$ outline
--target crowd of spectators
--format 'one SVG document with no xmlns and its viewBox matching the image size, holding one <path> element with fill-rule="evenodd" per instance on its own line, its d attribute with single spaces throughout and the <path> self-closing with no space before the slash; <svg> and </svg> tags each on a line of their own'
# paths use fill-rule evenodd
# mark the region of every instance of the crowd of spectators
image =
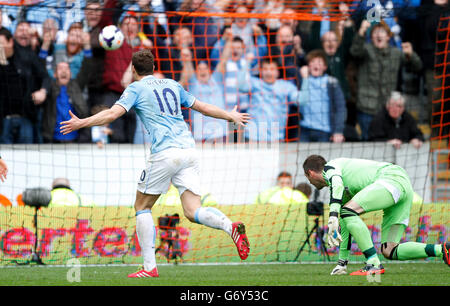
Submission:
<svg viewBox="0 0 450 306">
<path fill-rule="evenodd" d="M 131 111 L 109 126 L 65 135 L 59 133 L 59 123 L 69 118 L 69 111 L 83 117 L 113 105 L 120 97 L 125 87 L 132 82 L 130 65 L 132 53 L 142 48 L 150 48 L 155 56 L 156 77 L 174 79 L 201 100 L 229 110 L 235 107 L 252 115 L 252 123 L 236 138 L 234 125 L 208 118 L 189 110 L 182 111 L 196 141 L 210 142 L 225 141 L 277 141 L 330 142 L 388 140 L 402 138 L 403 143 L 415 139 L 425 141 L 416 124 L 430 124 L 432 97 L 435 80 L 433 74 L 435 39 L 440 16 L 448 7 L 448 0 L 382 0 L 374 7 L 367 1 L 329 2 L 325 0 L 315 0 L 313 7 L 292 1 L 270 0 L 44 0 L 29 6 L 4 6 L 0 8 L 0 143 L 96 143 L 100 148 L 106 143 L 145 143 L 145 131 L 135 112 Z M 98 36 L 102 28 L 111 24 L 118 25 L 126 40 L 118 50 L 106 51 L 99 45 Z M 306 12 L 324 17 L 321 21 L 291 18 L 297 12 Z M 396 129 L 405 121 L 409 131 L 395 136 Z M 286 18 L 256 18 L 268 13 L 283 14 Z M 400 119 L 392 117 L 391 107 L 401 108 Z M 338 12 L 340 21 L 330 21 L 327 17 Z M 374 23 L 368 15 L 381 18 Z M 400 100 L 401 106 L 391 106 Z"/>
</svg>

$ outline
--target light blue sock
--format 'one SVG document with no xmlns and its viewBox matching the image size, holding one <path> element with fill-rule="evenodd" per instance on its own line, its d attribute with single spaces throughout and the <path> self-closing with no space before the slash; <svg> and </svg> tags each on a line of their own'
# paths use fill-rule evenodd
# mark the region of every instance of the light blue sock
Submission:
<svg viewBox="0 0 450 306">
<path fill-rule="evenodd" d="M 201 207 L 196 210 L 194 218 L 195 218 L 195 222 L 212 228 L 224 230 L 226 232 L 231 236 L 232 225 L 232 221 L 224 214 L 219 210 L 213 207 Z"/>
</svg>

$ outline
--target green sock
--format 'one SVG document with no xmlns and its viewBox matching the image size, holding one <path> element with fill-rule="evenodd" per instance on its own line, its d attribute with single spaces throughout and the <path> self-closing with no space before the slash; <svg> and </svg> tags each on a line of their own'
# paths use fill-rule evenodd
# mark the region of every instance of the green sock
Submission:
<svg viewBox="0 0 450 306">
<path fill-rule="evenodd" d="M 377 254 L 376 253 L 370 257 L 366 259 L 367 264 L 371 264 L 375 266 L 375 267 L 379 267 L 381 263 Z"/>
<path fill-rule="evenodd" d="M 442 256 L 442 250 L 441 245 L 428 244 L 415 242 L 407 242 L 398 245 L 396 252 L 394 254 L 393 259 L 404 260 L 409 260 L 426 258 L 431 257 L 438 257 Z"/>
<path fill-rule="evenodd" d="M 354 238 L 358 246 L 363 252 L 367 259 L 367 263 L 378 267 L 380 265 L 380 261 L 376 253 L 371 237 L 370 232 L 365 224 L 359 216 L 355 215 L 356 216 L 350 216 L 343 218 L 344 223 L 352 237 Z"/>
</svg>

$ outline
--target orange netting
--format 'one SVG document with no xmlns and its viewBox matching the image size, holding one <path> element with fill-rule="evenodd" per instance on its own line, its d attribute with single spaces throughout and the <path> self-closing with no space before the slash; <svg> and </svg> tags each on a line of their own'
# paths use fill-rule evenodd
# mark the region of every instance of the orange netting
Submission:
<svg viewBox="0 0 450 306">
<path fill-rule="evenodd" d="M 450 166 L 450 86 L 450 15 L 441 16 L 436 37 L 435 83 L 433 95 L 433 119 L 432 124 L 433 134 L 431 138 L 433 145 L 432 149 L 433 159 L 433 178 L 435 182 L 434 186 L 435 194 L 434 200 L 448 200 L 450 196 L 449 192 Z"/>
</svg>

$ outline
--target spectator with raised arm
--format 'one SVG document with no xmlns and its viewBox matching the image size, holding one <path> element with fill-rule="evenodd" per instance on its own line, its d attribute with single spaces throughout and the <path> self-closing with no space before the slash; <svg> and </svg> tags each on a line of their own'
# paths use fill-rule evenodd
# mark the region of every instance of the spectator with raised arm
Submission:
<svg viewBox="0 0 450 306">
<path fill-rule="evenodd" d="M 248 111 L 253 120 L 249 124 L 245 132 L 245 137 L 250 140 L 255 141 L 274 142 L 286 140 L 286 132 L 289 107 L 293 104 L 302 105 L 307 102 L 308 94 L 305 89 L 308 85 L 308 81 L 302 83 L 302 90 L 298 90 L 296 85 L 291 82 L 279 78 L 279 70 L 278 63 L 269 59 L 262 60 L 261 74 L 261 78 L 255 77 L 251 77 L 248 69 L 239 72 L 238 80 L 239 90 L 242 92 L 251 92 L 250 105 Z"/>
<path fill-rule="evenodd" d="M 245 17 L 243 18 L 235 18 L 230 27 L 232 32 L 233 36 L 238 36 L 242 38 L 246 47 L 246 51 L 253 54 L 255 58 L 259 58 L 263 57 L 267 55 L 267 39 L 262 30 L 257 24 L 250 19 Z M 249 12 L 246 6 L 240 6 L 236 8 L 236 13 L 245 14 Z"/>
<path fill-rule="evenodd" d="M 278 64 L 280 78 L 291 81 L 295 84 L 297 84 L 298 78 L 298 68 L 304 65 L 304 51 L 301 45 L 301 40 L 299 35 L 294 40 L 294 33 L 291 27 L 287 25 L 282 25 L 278 30 L 276 36 L 276 43 L 270 46 L 268 56 Z"/>
<path fill-rule="evenodd" d="M 327 74 L 337 78 L 347 101 L 350 97 L 350 91 L 346 73 L 347 66 L 350 60 L 350 49 L 354 35 L 355 35 L 354 24 L 348 13 L 348 7 L 344 2 L 338 6 L 340 11 L 346 18 L 338 22 L 334 22 L 334 26 L 331 30 L 321 33 L 320 28 L 320 21 L 314 21 L 312 25 L 310 38 L 309 41 L 309 47 L 314 47 L 308 51 L 316 49 L 322 49 L 325 51 L 327 59 Z"/>
<path fill-rule="evenodd" d="M 211 72 L 208 63 L 203 61 L 197 62 L 195 69 L 192 60 L 192 55 L 189 49 L 186 48 L 181 51 L 181 57 L 183 64 L 183 69 L 181 74 L 180 83 L 183 87 L 201 100 L 219 107 L 225 110 L 225 105 L 223 89 L 223 77 L 220 71 L 220 67 L 224 65 L 224 57 L 218 65 L 215 71 Z M 222 120 L 205 116 L 198 112 L 192 112 L 191 128 L 193 136 L 196 141 L 215 143 L 222 143 L 226 142 L 227 132 L 227 122 Z"/>
<path fill-rule="evenodd" d="M 324 34 L 321 39 L 322 47 L 326 55 L 327 59 L 327 73 L 332 76 L 337 78 L 346 99 L 349 99 L 350 95 L 348 81 L 346 75 L 346 64 L 348 63 L 349 51 L 349 45 L 345 46 L 334 31 L 329 31 Z M 350 42 L 353 35 L 347 36 L 347 38 L 351 37 Z"/>
<path fill-rule="evenodd" d="M 126 4 L 121 8 L 125 11 L 134 11 L 140 25 L 140 31 L 147 35 L 151 35 L 155 38 L 160 37 L 167 37 L 169 32 L 168 25 L 168 21 L 167 17 L 165 13 L 165 1 L 159 0 L 160 1 L 144 0 L 137 0 L 132 4 Z"/>
<path fill-rule="evenodd" d="M 383 21 L 373 26 L 366 20 L 364 20 L 357 34 L 355 36 L 350 51 L 358 66 L 358 77 L 357 99 L 356 103 L 357 111 L 357 120 L 361 129 L 361 136 L 362 140 L 368 140 L 368 132 L 370 124 L 373 118 L 382 108 L 392 91 L 396 89 L 398 85 L 398 74 L 402 64 L 413 72 L 418 72 L 422 67 L 422 63 L 418 55 L 414 52 L 411 44 L 407 42 L 402 44 L 402 50 L 389 45 L 389 40 L 392 34 L 389 28 Z M 370 29 L 371 43 L 365 43 L 366 32 Z"/>
<path fill-rule="evenodd" d="M 223 82 L 225 98 L 225 108 L 232 110 L 237 104 L 239 111 L 246 111 L 248 107 L 249 99 L 248 93 L 239 92 L 238 81 L 238 75 L 242 70 L 245 74 L 245 70 L 249 67 L 254 67 L 256 61 L 254 61 L 254 55 L 251 53 L 246 53 L 246 47 L 244 41 L 238 36 L 233 36 L 232 30 L 229 27 L 225 32 L 221 40 L 225 40 L 223 48 L 220 52 L 222 61 L 223 59 L 222 65 L 217 65 L 218 71 L 223 74 L 224 82 Z M 212 53 L 215 56 L 220 54 L 216 48 Z"/>
<path fill-rule="evenodd" d="M 127 15 L 127 14 L 135 16 L 138 24 L 138 36 L 142 42 L 145 40 L 148 48 L 152 49 L 152 52 L 157 55 L 155 59 L 155 70 L 159 71 L 168 67 L 162 67 L 160 57 L 167 58 L 167 46 L 171 41 L 168 35 L 169 34 L 168 19 L 165 13 L 165 3 L 161 0 L 137 0 L 132 4 L 126 4 L 121 8 L 125 11 L 122 15 Z M 160 53 L 159 49 L 162 49 Z"/>
<path fill-rule="evenodd" d="M 356 110 L 354 77 L 357 70 L 352 60 L 350 53 L 350 49 L 355 32 L 353 21 L 349 18 L 339 21 L 337 27 L 332 31 L 325 32 L 320 39 L 320 48 L 325 51 L 327 58 L 327 74 L 334 77 L 338 80 L 346 101 L 347 115 L 346 126 L 344 130 L 344 133 L 347 139 L 351 141 L 359 141 L 359 136 L 356 130 Z M 315 30 L 318 36 L 318 27 L 313 25 L 312 29 Z"/>
<path fill-rule="evenodd" d="M 30 27 L 29 22 L 23 20 L 18 22 L 14 34 L 14 41 L 19 53 L 21 48 L 25 53 L 30 51 L 37 55 L 40 48 L 40 44 L 38 35 L 36 29 Z M 35 143 L 42 143 L 43 141 L 41 132 L 42 128 L 42 121 L 43 111 L 41 105 L 36 105 L 35 115 L 35 119 L 33 123 L 33 137 Z M 32 56 L 35 57 L 35 55 Z"/>
<path fill-rule="evenodd" d="M 268 43 L 271 45 L 276 43 L 275 37 L 279 29 L 282 25 L 281 18 L 265 18 L 260 20 L 259 24 L 261 24 L 261 26 L 268 39 Z M 256 10 L 257 13 L 270 14 L 280 14 L 284 11 L 285 7 L 285 1 L 279 0 L 264 0 L 262 8 L 260 5 Z"/>
<path fill-rule="evenodd" d="M 252 58 L 250 65 L 253 74 L 258 74 L 258 64 L 260 64 L 262 59 L 267 55 L 268 51 L 267 39 L 262 30 L 258 25 L 249 23 L 245 18 L 245 22 L 238 19 L 230 27 L 225 29 L 223 35 L 217 42 L 211 52 L 210 58 L 212 67 L 215 68 L 226 44 L 231 39 L 238 38 L 242 40 L 242 44 L 245 48 L 245 54 L 240 55 L 243 57 Z M 241 24 L 245 24 L 242 29 L 240 28 Z M 238 23 L 238 27 L 234 25 Z"/>
<path fill-rule="evenodd" d="M 85 116 L 89 115 L 89 108 L 83 94 L 83 89 L 85 88 L 92 64 L 92 56 L 84 59 L 80 72 L 75 79 L 72 78 L 69 63 L 62 61 L 57 64 L 55 70 L 55 79 L 52 83 L 51 89 L 44 104 L 43 136 L 46 143 L 65 143 L 88 142 L 90 138 L 88 129 L 84 129 L 68 135 L 63 135 L 60 131 L 60 122 L 68 120 L 69 114 L 69 110 L 81 116 Z"/>
<path fill-rule="evenodd" d="M 181 53 L 182 49 L 188 48 L 192 54 L 194 61 L 201 60 L 201 58 L 197 56 L 197 50 L 193 46 L 193 41 L 192 34 L 191 30 L 187 27 L 181 26 L 175 30 L 172 38 L 172 42 L 169 46 L 165 47 L 160 47 L 156 49 L 156 54 L 158 55 L 159 69 L 164 75 L 177 81 L 180 80 L 180 76 L 182 68 Z"/>
<path fill-rule="evenodd" d="M 417 9 L 420 6 L 431 1 L 413 0 L 379 0 L 376 2 L 372 2 L 369 0 L 365 0 L 361 1 L 355 1 L 350 6 L 352 10 L 352 17 L 359 26 L 364 19 L 371 18 L 376 21 L 383 20 L 390 30 L 393 35 L 390 38 L 389 44 L 400 49 L 402 48 L 401 44 L 404 38 L 412 35 L 417 37 L 417 33 L 407 33 L 415 28 L 415 20 Z M 371 37 L 367 37 L 368 42 Z"/>
<path fill-rule="evenodd" d="M 56 64 L 62 61 L 68 62 L 71 70 L 72 78 L 76 78 L 81 68 L 84 57 L 92 57 L 92 52 L 89 34 L 83 31 L 83 27 L 82 23 L 73 23 L 69 29 L 66 42 L 64 44 L 58 43 L 54 43 L 54 49 L 53 56 L 50 57 L 48 52 L 53 41 L 52 39 L 51 32 L 44 33 L 43 41 L 39 55 L 40 58 L 47 63 L 48 73 L 52 78 L 54 75 L 54 69 Z"/>
<path fill-rule="evenodd" d="M 194 58 L 203 59 L 205 60 L 209 58 L 210 49 L 214 46 L 218 39 L 223 25 L 223 20 L 221 17 L 209 16 L 188 16 L 173 16 L 169 22 L 171 24 L 179 24 L 190 29 L 193 38 L 193 42 L 192 44 L 195 50 Z M 221 13 L 231 0 L 221 0 L 210 3 L 211 2 L 200 0 L 184 0 L 178 11 L 187 12 L 192 12 Z"/>
<path fill-rule="evenodd" d="M 299 46 L 299 52 L 304 53 L 305 53 L 305 49 L 308 35 L 301 30 L 300 24 L 299 20 L 295 19 L 295 17 L 290 17 L 290 15 L 294 15 L 298 12 L 292 8 L 286 7 L 282 13 L 287 17 L 280 19 L 281 23 L 280 27 L 283 26 L 287 26 L 291 28 L 293 33 L 293 41 L 294 45 Z M 275 43 L 276 41 L 277 40 L 273 40 L 273 42 L 268 42 L 271 43 Z"/>
<path fill-rule="evenodd" d="M 39 50 L 39 38 L 38 34 L 36 30 L 30 26 L 29 22 L 25 21 L 21 21 L 19 22 L 18 22 L 17 26 L 14 32 L 14 39 L 19 46 L 26 48 L 30 48 L 33 52 L 37 53 Z"/>
<path fill-rule="evenodd" d="M 40 39 L 40 47 L 38 55 L 45 62 L 45 66 L 48 72 L 52 70 L 54 51 L 56 43 L 58 30 L 58 26 L 56 20 L 52 18 L 48 18 L 43 22 L 42 29 L 42 33 Z"/>
<path fill-rule="evenodd" d="M 37 121 L 38 108 L 45 100 L 50 87 L 50 80 L 44 66 L 35 53 L 29 48 L 18 47 L 11 33 L 5 28 L 0 28 L 0 78 L 3 82 L 0 82 L 0 117 L 2 121 L 2 132 L 0 138 L 0 143 L 32 143 L 36 141 L 34 133 L 34 127 Z"/>
</svg>

